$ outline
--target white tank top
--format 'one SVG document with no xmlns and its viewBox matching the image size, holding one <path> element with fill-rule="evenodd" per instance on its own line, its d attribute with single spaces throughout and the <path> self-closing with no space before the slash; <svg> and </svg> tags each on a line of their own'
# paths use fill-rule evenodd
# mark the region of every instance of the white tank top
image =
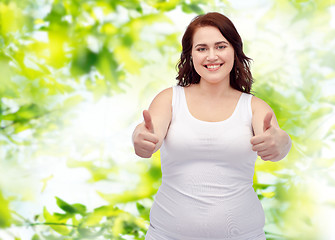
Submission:
<svg viewBox="0 0 335 240">
<path fill-rule="evenodd" d="M 251 94 L 242 93 L 233 114 L 226 120 L 218 122 L 208 122 L 197 119 L 189 112 L 183 87 L 173 86 L 172 119 L 168 132 L 160 150 L 161 156 L 162 183 L 156 195 L 150 214 L 150 225 L 157 231 L 162 233 L 170 239 L 191 240 L 217 239 L 242 240 L 247 239 L 264 234 L 263 228 L 265 220 L 263 208 L 252 186 L 253 182 L 254 168 L 257 155 L 252 149 L 250 141 L 252 134 L 252 127 Z"/>
</svg>

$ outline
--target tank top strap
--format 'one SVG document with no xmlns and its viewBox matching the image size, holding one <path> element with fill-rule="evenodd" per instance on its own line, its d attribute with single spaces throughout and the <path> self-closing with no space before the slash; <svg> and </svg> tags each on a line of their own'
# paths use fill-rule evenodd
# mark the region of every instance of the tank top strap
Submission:
<svg viewBox="0 0 335 240">
<path fill-rule="evenodd" d="M 251 100 L 253 95 L 251 94 L 246 93 L 242 93 L 241 98 L 236 110 L 236 117 L 244 121 L 250 122 L 250 125 L 252 120 L 252 115 Z"/>
<path fill-rule="evenodd" d="M 185 114 L 184 103 L 185 105 L 185 98 L 183 90 L 183 87 L 176 85 L 177 86 L 173 86 L 172 106 L 172 118 L 173 118 L 178 114 L 180 117 L 180 114 Z"/>
<path fill-rule="evenodd" d="M 172 87 L 173 90 L 172 103 L 173 110 L 175 110 L 178 104 L 177 104 L 179 101 L 180 90 L 178 85 L 176 85 Z"/>
</svg>

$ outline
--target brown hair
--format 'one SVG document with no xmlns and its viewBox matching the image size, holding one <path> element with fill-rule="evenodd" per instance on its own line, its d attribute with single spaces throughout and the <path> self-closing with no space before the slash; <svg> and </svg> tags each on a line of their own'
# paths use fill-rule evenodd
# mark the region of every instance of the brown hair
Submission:
<svg viewBox="0 0 335 240">
<path fill-rule="evenodd" d="M 212 12 L 204 15 L 200 15 L 194 18 L 188 26 L 182 38 L 182 53 L 177 65 L 178 73 L 177 78 L 179 86 L 187 86 L 192 84 L 196 84 L 200 82 L 200 76 L 195 70 L 191 60 L 191 54 L 193 42 L 193 36 L 197 28 L 207 26 L 215 26 L 234 48 L 234 64 L 230 74 L 230 85 L 235 89 L 243 92 L 250 93 L 253 80 L 250 70 L 250 64 L 251 58 L 248 58 L 243 52 L 243 45 L 242 40 L 235 27 L 231 21 L 225 16 L 216 12 Z"/>
</svg>

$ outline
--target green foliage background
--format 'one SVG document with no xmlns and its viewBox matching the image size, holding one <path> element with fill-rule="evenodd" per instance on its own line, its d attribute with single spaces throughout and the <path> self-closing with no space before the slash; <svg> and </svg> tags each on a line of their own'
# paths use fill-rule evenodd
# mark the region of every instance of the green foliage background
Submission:
<svg viewBox="0 0 335 240">
<path fill-rule="evenodd" d="M 246 54 L 254 59 L 252 71 L 256 81 L 254 88 L 255 95 L 269 103 L 275 112 L 281 127 L 289 133 L 293 141 L 292 151 L 285 159 L 277 163 L 257 161 L 254 186 L 266 212 L 266 239 L 329 239 L 334 236 L 330 224 L 334 218 L 335 194 L 334 148 L 335 56 L 335 3 L 329 0 L 232 1 L 178 0 L 165 1 L 159 0 L 138 1 L 104 0 L 0 0 L 0 239 L 143 239 L 148 225 L 150 208 L 155 194 L 160 184 L 160 161 L 158 152 L 152 159 L 139 159 L 134 155 L 130 139 L 132 130 L 141 118 L 141 111 L 146 108 L 157 91 L 175 84 L 175 65 L 179 57 L 181 35 L 189 22 L 195 15 L 217 10 L 232 19 L 243 39 Z"/>
</svg>

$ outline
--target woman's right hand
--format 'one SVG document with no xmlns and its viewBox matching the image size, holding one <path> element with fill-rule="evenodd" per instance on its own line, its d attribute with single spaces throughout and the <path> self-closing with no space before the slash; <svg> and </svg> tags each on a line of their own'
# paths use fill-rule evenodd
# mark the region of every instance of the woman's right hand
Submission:
<svg viewBox="0 0 335 240">
<path fill-rule="evenodd" d="M 159 139 L 157 135 L 154 131 L 154 127 L 152 121 L 151 116 L 148 110 L 144 110 L 143 113 L 144 122 L 138 125 L 135 130 L 133 136 L 133 141 L 135 152 L 138 156 L 145 158 L 150 158 L 155 151 L 158 143 Z"/>
</svg>

